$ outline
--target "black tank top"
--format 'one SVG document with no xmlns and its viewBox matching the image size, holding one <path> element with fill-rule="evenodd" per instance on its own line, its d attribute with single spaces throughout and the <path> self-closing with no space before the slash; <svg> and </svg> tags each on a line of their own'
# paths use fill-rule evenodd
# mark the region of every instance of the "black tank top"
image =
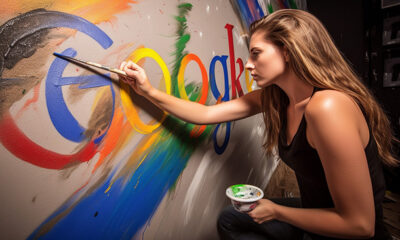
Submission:
<svg viewBox="0 0 400 240">
<path fill-rule="evenodd" d="M 306 129 L 307 123 L 304 114 L 298 129 L 291 143 L 287 145 L 286 133 L 287 121 L 285 112 L 282 122 L 282 127 L 279 134 L 278 148 L 280 157 L 290 168 L 294 170 L 297 178 L 303 208 L 333 208 L 334 204 L 328 188 L 325 175 L 321 161 L 316 150 L 310 146 L 306 137 Z M 371 130 L 369 126 L 370 138 L 365 150 L 373 189 L 376 216 L 375 227 L 375 237 L 370 239 L 392 239 L 390 235 L 385 228 L 383 221 L 382 203 L 385 192 L 385 183 L 380 159 L 378 154 L 376 142 L 372 136 Z M 312 239 L 336 239 L 311 234 Z"/>
</svg>

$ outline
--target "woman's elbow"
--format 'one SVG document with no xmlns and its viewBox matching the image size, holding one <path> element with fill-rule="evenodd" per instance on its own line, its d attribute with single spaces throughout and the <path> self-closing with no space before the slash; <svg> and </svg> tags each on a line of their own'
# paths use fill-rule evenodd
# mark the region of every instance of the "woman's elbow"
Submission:
<svg viewBox="0 0 400 240">
<path fill-rule="evenodd" d="M 360 221 L 355 228 L 357 237 L 362 239 L 366 239 L 374 237 L 375 233 L 375 222 L 374 220 L 372 221 Z"/>
<path fill-rule="evenodd" d="M 364 237 L 368 239 L 374 237 L 375 235 L 375 225 L 374 223 L 372 224 L 368 225 L 370 226 L 365 227 L 364 232 Z"/>
</svg>

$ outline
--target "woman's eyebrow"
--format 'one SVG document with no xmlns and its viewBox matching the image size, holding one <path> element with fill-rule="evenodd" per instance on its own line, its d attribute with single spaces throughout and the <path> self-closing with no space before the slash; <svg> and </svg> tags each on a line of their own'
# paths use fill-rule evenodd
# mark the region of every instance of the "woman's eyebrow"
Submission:
<svg viewBox="0 0 400 240">
<path fill-rule="evenodd" d="M 250 49 L 250 53 L 251 52 L 259 50 L 261 50 L 257 47 L 253 47 Z"/>
</svg>

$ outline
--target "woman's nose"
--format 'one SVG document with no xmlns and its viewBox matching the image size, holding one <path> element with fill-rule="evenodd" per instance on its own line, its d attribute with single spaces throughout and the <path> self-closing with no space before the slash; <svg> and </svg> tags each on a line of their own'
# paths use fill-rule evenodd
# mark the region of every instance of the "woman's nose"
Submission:
<svg viewBox="0 0 400 240">
<path fill-rule="evenodd" d="M 245 69 L 247 70 L 251 70 L 254 69 L 254 64 L 249 60 L 248 60 L 245 65 Z"/>
</svg>

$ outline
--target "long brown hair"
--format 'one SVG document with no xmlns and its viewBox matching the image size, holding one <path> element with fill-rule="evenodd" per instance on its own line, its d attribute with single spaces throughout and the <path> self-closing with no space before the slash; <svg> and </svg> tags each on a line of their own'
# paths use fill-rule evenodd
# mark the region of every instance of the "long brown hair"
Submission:
<svg viewBox="0 0 400 240">
<path fill-rule="evenodd" d="M 395 166 L 399 163 L 391 154 L 392 140 L 399 141 L 394 138 L 391 130 L 389 121 L 383 111 L 374 98 L 339 52 L 327 31 L 320 21 L 311 14 L 301 10 L 287 9 L 283 10 L 279 10 L 253 23 L 250 27 L 250 35 L 257 31 L 261 31 L 265 32 L 265 38 L 271 41 L 276 45 L 282 47 L 286 47 L 289 57 L 289 66 L 299 78 L 313 86 L 318 88 L 335 90 L 343 92 L 352 97 L 357 104 L 362 108 L 371 129 L 374 138 L 377 144 L 379 155 L 385 164 Z M 282 115 L 286 110 L 289 102 L 287 96 L 280 88 L 274 85 L 263 88 L 261 99 L 266 130 L 264 146 L 268 154 L 272 154 L 277 144 Z"/>
</svg>

